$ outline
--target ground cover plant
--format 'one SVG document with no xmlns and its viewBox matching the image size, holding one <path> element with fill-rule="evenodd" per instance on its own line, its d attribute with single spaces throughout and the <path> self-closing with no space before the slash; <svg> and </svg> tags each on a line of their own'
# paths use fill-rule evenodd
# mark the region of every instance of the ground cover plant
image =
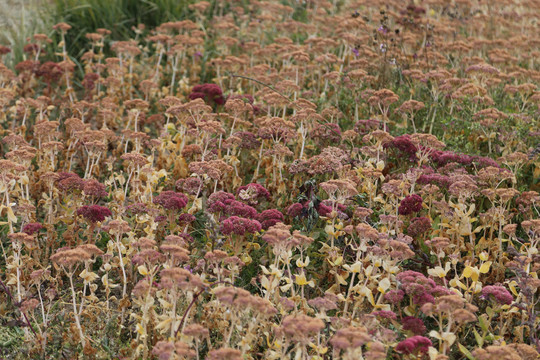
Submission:
<svg viewBox="0 0 540 360">
<path fill-rule="evenodd" d="M 153 27 L 135 26 L 133 38 L 120 40 L 107 28 L 77 34 L 68 22 L 56 23 L 47 34 L 33 34 L 24 47 L 24 59 L 11 67 L 0 63 L 0 234 L 0 356 L 10 359 L 477 359 L 538 359 L 540 349 L 539 282 L 540 206 L 540 89 L 538 1 L 328 1 L 286 2 L 249 0 L 234 2 L 192 2 L 188 6 L 191 19 L 178 19 Z M 88 45 L 78 58 L 67 51 L 82 36 Z M 12 49 L 2 45 L 0 58 L 6 58 Z"/>
</svg>

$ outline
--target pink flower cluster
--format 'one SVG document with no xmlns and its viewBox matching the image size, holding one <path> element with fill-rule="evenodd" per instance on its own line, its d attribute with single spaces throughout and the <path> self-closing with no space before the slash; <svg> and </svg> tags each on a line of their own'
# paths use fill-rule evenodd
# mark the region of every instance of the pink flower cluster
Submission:
<svg viewBox="0 0 540 360">
<path fill-rule="evenodd" d="M 154 198 L 153 203 L 160 205 L 167 210 L 173 210 L 178 211 L 185 207 L 188 202 L 187 196 L 182 193 L 178 193 L 174 191 L 164 191 Z"/>
<path fill-rule="evenodd" d="M 204 100 L 207 104 L 211 106 L 216 105 L 224 105 L 226 101 L 225 97 L 223 95 L 223 91 L 219 86 L 215 84 L 208 83 L 194 86 L 190 95 L 189 96 L 189 100 L 194 100 L 200 98 Z"/>
<path fill-rule="evenodd" d="M 421 306 L 427 303 L 432 303 L 435 301 L 435 297 L 453 294 L 450 290 L 438 285 L 431 279 L 418 272 L 409 270 L 399 273 L 396 277 L 401 285 L 401 289 L 408 295 L 411 296 L 413 303 Z"/>
<path fill-rule="evenodd" d="M 257 232 L 261 230 L 261 225 L 259 221 L 250 219 L 243 218 L 235 216 L 231 216 L 223 221 L 221 225 L 221 232 L 225 235 L 229 235 L 234 234 L 242 236 L 248 233 L 252 234 Z"/>
<path fill-rule="evenodd" d="M 410 224 L 407 230 L 407 234 L 412 237 L 415 238 L 420 235 L 431 229 L 431 222 L 429 218 L 425 217 L 417 217 L 412 219 Z"/>
<path fill-rule="evenodd" d="M 509 305 L 513 302 L 513 297 L 511 293 L 507 289 L 502 286 L 492 285 L 494 286 L 486 286 L 482 288 L 482 297 L 486 299 L 494 299 L 498 303 L 504 305 Z"/>
<path fill-rule="evenodd" d="M 257 215 L 256 219 L 261 223 L 262 228 L 266 230 L 270 227 L 280 222 L 283 222 L 284 218 L 283 214 L 278 210 L 276 209 L 268 209 L 270 210 L 266 210 L 261 213 Z"/>
<path fill-rule="evenodd" d="M 430 339 L 422 336 L 417 335 L 406 339 L 402 341 L 396 346 L 395 350 L 400 353 L 407 354 L 412 354 L 427 353 L 428 350 L 432 343 Z"/>
</svg>

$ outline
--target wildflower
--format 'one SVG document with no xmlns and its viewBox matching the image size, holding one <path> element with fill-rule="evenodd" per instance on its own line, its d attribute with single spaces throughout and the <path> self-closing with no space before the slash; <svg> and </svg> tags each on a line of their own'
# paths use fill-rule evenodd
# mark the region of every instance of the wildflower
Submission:
<svg viewBox="0 0 540 360">
<path fill-rule="evenodd" d="M 371 314 L 384 319 L 390 319 L 395 320 L 397 319 L 397 315 L 392 311 L 380 310 L 381 311 L 376 311 Z"/>
<path fill-rule="evenodd" d="M 187 325 L 183 332 L 184 335 L 189 336 L 196 338 L 207 338 L 209 335 L 209 330 L 201 325 L 199 324 L 194 324 Z"/>
<path fill-rule="evenodd" d="M 251 233 L 252 234 L 260 231 L 262 227 L 260 223 L 256 220 L 247 219 L 236 216 L 231 216 L 223 221 L 220 228 L 222 233 L 225 235 L 229 235 L 234 234 L 239 235 L 243 235 L 247 233 Z"/>
<path fill-rule="evenodd" d="M 403 329 L 409 331 L 410 331 L 415 335 L 420 335 L 425 333 L 426 332 L 426 328 L 423 322 L 420 318 L 418 318 L 411 316 L 406 316 L 402 319 Z"/>
<path fill-rule="evenodd" d="M 237 195 L 241 200 L 246 202 L 251 205 L 256 205 L 261 199 L 270 200 L 270 194 L 266 188 L 259 184 L 255 183 L 251 183 L 244 186 L 240 186 L 237 190 Z"/>
<path fill-rule="evenodd" d="M 320 332 L 325 326 L 324 322 L 320 319 L 301 314 L 297 315 L 289 315 L 284 318 L 280 327 L 276 329 L 277 334 L 281 334 L 290 340 L 306 344 L 311 336 L 313 336 Z"/>
<path fill-rule="evenodd" d="M 194 100 L 199 98 L 204 100 L 207 104 L 212 106 L 217 105 L 224 105 L 226 101 L 225 96 L 224 98 L 222 90 L 217 84 L 203 84 L 194 86 L 190 95 L 189 96 L 189 100 Z"/>
<path fill-rule="evenodd" d="M 111 212 L 108 208 L 96 205 L 85 205 L 77 209 L 77 214 L 82 216 L 89 221 L 93 223 L 100 222 L 104 221 L 106 216 L 112 216 Z"/>
<path fill-rule="evenodd" d="M 39 223 L 28 223 L 23 227 L 22 232 L 23 232 L 29 235 L 32 235 L 42 229 L 44 227 Z"/>
<path fill-rule="evenodd" d="M 417 335 L 406 339 L 400 342 L 395 348 L 397 352 L 405 354 L 412 354 L 427 353 L 428 349 L 432 344 L 431 340 L 427 338 L 422 336 Z"/>
<path fill-rule="evenodd" d="M 511 293 L 503 287 L 494 285 L 496 286 L 486 286 L 482 288 L 482 297 L 485 299 L 494 299 L 497 303 L 505 305 L 510 305 L 513 300 Z"/>
<path fill-rule="evenodd" d="M 366 328 L 362 327 L 356 327 L 350 326 L 336 331 L 335 335 L 330 339 L 330 343 L 335 349 L 344 350 L 351 349 L 355 349 L 360 347 L 366 344 L 371 341 L 371 337 L 369 336 Z"/>
<path fill-rule="evenodd" d="M 401 290 L 391 290 L 384 294 L 384 299 L 392 304 L 397 305 L 399 304 L 404 297 L 405 293 Z"/>
<path fill-rule="evenodd" d="M 172 191 L 162 191 L 158 196 L 154 197 L 153 203 L 156 204 L 161 205 L 164 209 L 168 210 L 172 210 L 179 211 L 187 205 L 188 199 L 186 195 Z"/>
<path fill-rule="evenodd" d="M 224 347 L 225 348 L 220 348 L 215 350 L 211 350 L 208 354 L 207 360 L 241 360 L 243 359 L 241 351 L 235 349 Z"/>
<path fill-rule="evenodd" d="M 418 150 L 417 146 L 412 142 L 410 135 L 404 135 L 393 138 L 392 141 L 384 144 L 384 148 L 395 148 L 400 152 L 407 156 L 410 161 L 416 161 L 416 154 Z"/>
<path fill-rule="evenodd" d="M 100 198 L 106 197 L 108 195 L 105 185 L 104 185 L 93 179 L 92 179 L 85 181 L 83 187 L 83 191 L 85 195 L 92 196 L 99 199 Z"/>
<path fill-rule="evenodd" d="M 303 212 L 304 208 L 304 207 L 302 204 L 298 203 L 294 203 L 288 207 L 286 212 L 288 216 L 292 217 L 293 218 L 299 216 Z"/>
<path fill-rule="evenodd" d="M 257 215 L 257 220 L 260 222 L 263 229 L 266 230 L 270 227 L 278 223 L 278 222 L 282 222 L 284 218 L 282 213 L 279 210 L 275 209 L 268 209 L 270 210 L 266 210 L 261 213 Z"/>
<path fill-rule="evenodd" d="M 415 194 L 407 196 L 401 201 L 401 202 L 398 209 L 398 213 L 401 215 L 409 215 L 413 213 L 414 212 L 419 212 L 422 208 L 422 199 L 419 195 Z"/>
<path fill-rule="evenodd" d="M 429 218 L 423 217 L 417 217 L 412 219 L 410 224 L 407 230 L 407 234 L 414 238 L 424 233 L 430 229 L 431 229 L 431 222 Z"/>
</svg>

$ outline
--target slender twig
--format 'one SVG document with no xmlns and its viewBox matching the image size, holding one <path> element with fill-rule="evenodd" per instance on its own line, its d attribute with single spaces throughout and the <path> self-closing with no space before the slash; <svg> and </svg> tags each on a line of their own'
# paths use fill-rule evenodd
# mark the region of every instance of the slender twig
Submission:
<svg viewBox="0 0 540 360">
<path fill-rule="evenodd" d="M 184 321 L 185 321 L 188 314 L 200 295 L 213 287 L 213 286 L 224 283 L 233 286 L 230 282 L 225 280 L 220 280 L 222 281 L 217 281 L 200 290 L 200 291 L 195 294 L 192 300 L 185 311 L 181 320 L 175 332 L 175 337 L 177 336 L 179 332 L 182 328 Z"/>
<path fill-rule="evenodd" d="M 234 74 L 230 74 L 231 78 L 232 77 L 242 78 L 248 80 L 253 81 L 266 87 L 273 91 L 279 95 L 286 99 L 290 102 L 292 102 L 291 99 L 271 86 L 260 81 L 256 79 L 241 75 Z"/>
<path fill-rule="evenodd" d="M 12 303 L 15 304 L 16 304 L 13 297 L 11 293 L 2 280 L 0 278 L 0 284 L 3 288 L 5 292 L 10 298 Z M 31 329 L 37 339 L 38 335 L 37 334 L 31 325 L 31 324 L 25 313 L 22 311 L 20 311 L 24 318 L 29 328 Z"/>
</svg>

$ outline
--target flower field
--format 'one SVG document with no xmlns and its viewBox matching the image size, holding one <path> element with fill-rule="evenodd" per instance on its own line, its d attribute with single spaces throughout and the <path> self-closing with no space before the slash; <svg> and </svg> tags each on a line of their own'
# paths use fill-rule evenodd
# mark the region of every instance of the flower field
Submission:
<svg viewBox="0 0 540 360">
<path fill-rule="evenodd" d="M 540 358 L 540 41 L 539 2 L 534 0 L 378 1 L 264 1 L 191 1 L 184 18 L 154 26 L 133 26 L 128 39 L 117 39 L 109 28 L 81 31 L 67 20 L 26 39 L 23 60 L 13 63 L 12 48 L 0 45 L 0 359 L 330 359 L 531 360 Z M 69 51 L 74 42 L 85 50 L 76 54 Z"/>
</svg>

